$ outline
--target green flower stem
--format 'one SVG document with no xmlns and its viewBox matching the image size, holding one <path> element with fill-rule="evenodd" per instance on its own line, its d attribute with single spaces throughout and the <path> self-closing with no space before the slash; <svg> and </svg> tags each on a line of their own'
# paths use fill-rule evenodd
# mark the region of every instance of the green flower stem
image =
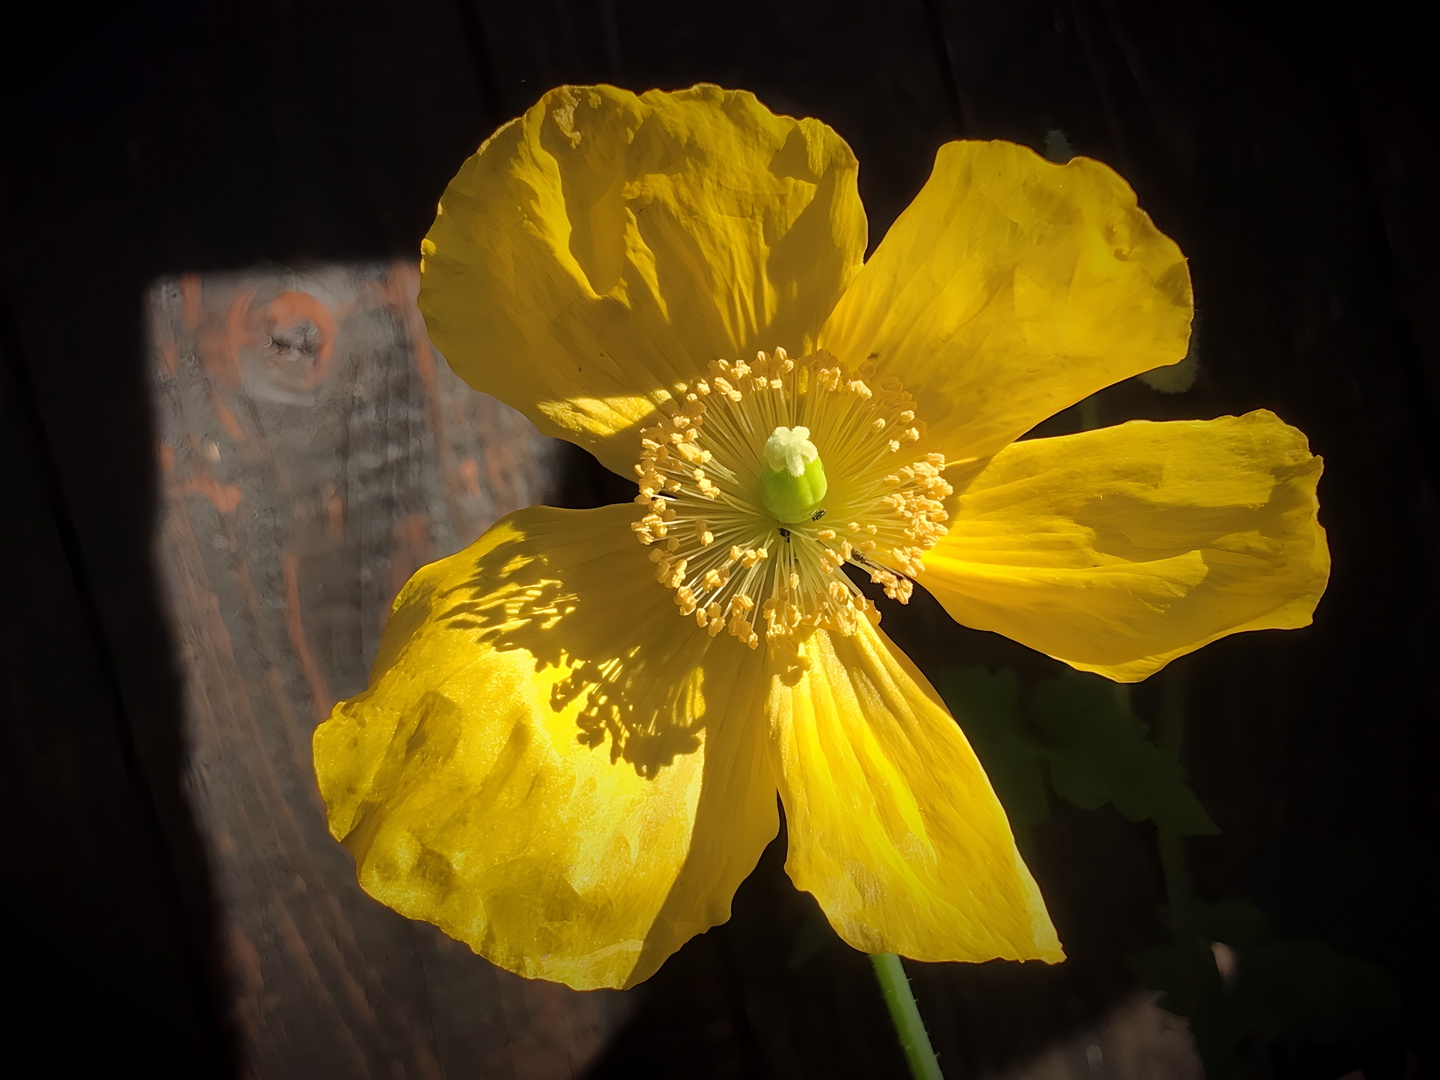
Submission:
<svg viewBox="0 0 1440 1080">
<path fill-rule="evenodd" d="M 900 958 L 896 954 L 883 953 L 870 956 L 914 1080 L 943 1080 L 943 1075 L 918 1009 Z"/>
</svg>

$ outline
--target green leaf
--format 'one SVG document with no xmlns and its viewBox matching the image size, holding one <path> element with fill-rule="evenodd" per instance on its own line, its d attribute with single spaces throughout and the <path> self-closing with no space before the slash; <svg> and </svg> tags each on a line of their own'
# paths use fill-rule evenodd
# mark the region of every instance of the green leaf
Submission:
<svg viewBox="0 0 1440 1080">
<path fill-rule="evenodd" d="M 1161 1006 L 1188 1016 L 1208 1077 L 1216 1080 L 1255 1075 L 1256 1054 L 1266 1064 L 1277 1056 L 1299 1060 L 1316 1047 L 1383 1045 L 1392 1039 L 1401 1006 L 1399 991 L 1383 969 L 1317 941 L 1263 940 L 1263 919 L 1252 906 L 1238 902 L 1197 903 L 1190 910 L 1195 921 L 1234 936 L 1262 935 L 1254 946 L 1238 948 L 1232 982 L 1220 978 L 1206 934 L 1192 939 L 1186 947 L 1163 945 L 1132 954 L 1130 961 L 1145 986 L 1162 992 Z"/>
<path fill-rule="evenodd" d="M 1180 947 L 1172 944 L 1163 944 L 1132 953 L 1129 958 L 1130 964 L 1144 986 L 1162 994 L 1162 1005 L 1172 1011 L 1191 1016 L 1195 1010 L 1195 1002 L 1189 998 L 1197 988 L 1202 996 L 1214 995 L 1220 989 L 1220 978 L 1210 946 L 1203 941 L 1195 940 L 1188 945 L 1183 958 L 1188 959 L 1190 976 L 1199 987 L 1186 987 Z"/>
<path fill-rule="evenodd" d="M 1012 824 L 1031 826 L 1048 819 L 1049 811 L 1042 766 L 1044 752 L 1025 732 L 1020 718 L 1018 686 L 1015 672 L 1007 668 L 992 673 L 982 667 L 948 669 L 941 673 L 936 685 L 970 742 Z"/>
<path fill-rule="evenodd" d="M 1257 948 L 1270 942 L 1270 934 L 1266 917 L 1256 905 L 1237 899 L 1214 902 L 1210 901 L 1192 900 L 1185 905 L 1190 931 L 1208 942 L 1219 942 L 1241 951 Z"/>
<path fill-rule="evenodd" d="M 1030 716 L 1050 755 L 1050 776 L 1057 795 L 1087 810 L 1111 803 L 1132 822 L 1151 818 L 1159 828 L 1178 836 L 1213 834 L 1219 831 L 1185 780 L 1178 757 L 1148 739 L 1148 726 L 1132 713 L 1120 687 L 1097 676 L 1073 673 L 1042 682 L 1031 705 Z"/>
<path fill-rule="evenodd" d="M 1324 942 L 1279 940 L 1240 955 L 1235 1005 L 1247 1028 L 1267 1041 L 1292 1046 L 1308 1043 L 1333 1044 L 1347 1037 L 1353 1038 L 1387 1025 L 1400 1010 L 1399 993 L 1384 970 L 1363 960 L 1337 952 Z"/>
<path fill-rule="evenodd" d="M 797 932 L 787 963 L 787 968 L 793 970 L 802 967 L 818 956 L 825 948 L 836 940 L 834 932 L 822 914 L 816 910 L 809 913 Z"/>
</svg>

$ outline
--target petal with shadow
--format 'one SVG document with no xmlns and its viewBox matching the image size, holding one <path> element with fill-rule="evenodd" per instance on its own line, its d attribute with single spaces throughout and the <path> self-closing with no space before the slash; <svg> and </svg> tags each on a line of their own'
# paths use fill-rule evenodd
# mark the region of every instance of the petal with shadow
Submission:
<svg viewBox="0 0 1440 1080">
<path fill-rule="evenodd" d="M 1017 850 L 1006 816 L 964 735 L 919 671 L 878 629 L 863 620 L 851 637 L 816 631 L 800 647 L 800 662 L 772 668 L 767 703 L 775 764 L 790 837 L 786 868 L 797 887 L 813 893 L 840 937 L 865 952 L 893 952 L 921 961 L 984 961 L 992 958 L 1062 960 L 1064 955 L 1036 885 Z"/>
<path fill-rule="evenodd" d="M 371 895 L 409 917 L 430 921 L 505 969 L 582 988 L 628 986 L 647 977 L 688 938 L 728 919 L 732 894 L 778 829 L 775 790 L 765 758 L 761 661 L 727 637 L 716 642 L 680 615 L 629 528 L 635 508 L 626 505 L 583 511 L 530 508 L 503 519 L 467 550 L 420 570 L 398 596 L 366 692 L 339 705 L 314 736 L 315 763 L 333 834 L 355 855 L 360 883 Z"/>
</svg>

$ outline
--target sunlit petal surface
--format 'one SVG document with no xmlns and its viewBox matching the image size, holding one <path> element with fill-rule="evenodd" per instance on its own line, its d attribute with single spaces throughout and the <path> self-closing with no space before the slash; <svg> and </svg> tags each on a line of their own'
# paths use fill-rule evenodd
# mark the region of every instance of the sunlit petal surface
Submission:
<svg viewBox="0 0 1440 1080">
<path fill-rule="evenodd" d="M 1143 678 L 1173 659 L 1227 634 L 1248 630 L 1307 626 L 1329 577 L 1329 552 L 1317 516 L 1316 486 L 1323 466 L 1301 433 L 1264 410 L 1238 417 L 1163 423 L 1138 421 L 1082 434 L 1018 442 L 1002 452 L 959 494 L 949 533 L 928 553 L 922 582 L 958 621 L 972 627 L 996 631 L 1077 667 L 1127 682 Z"/>
<path fill-rule="evenodd" d="M 1137 207 L 1135 193 L 1111 168 L 1083 157 L 1059 166 L 1018 145 L 1002 142 L 952 142 L 940 148 L 932 175 L 912 204 L 899 217 L 821 331 L 820 344 L 850 364 L 872 359 L 881 375 L 896 375 L 921 403 L 919 414 L 951 463 L 991 455 L 1041 421 L 1103 387 L 1146 370 L 1181 360 L 1187 349 L 1192 306 L 1189 271 L 1178 247 Z"/>
<path fill-rule="evenodd" d="M 980 961 L 994 958 L 1062 960 L 1063 954 L 1034 880 L 1021 860 L 1004 813 L 963 734 L 919 671 L 881 632 L 864 620 L 851 637 L 818 630 L 799 648 L 802 662 L 772 666 L 767 703 L 775 764 L 789 832 L 788 872 L 797 886 L 814 894 L 839 935 L 858 950 L 895 952 L 926 961 Z"/>
<path fill-rule="evenodd" d="M 699 375 L 717 357 L 750 358 L 761 348 L 808 352 L 819 326 L 859 267 L 866 241 L 865 217 L 856 188 L 857 163 L 848 146 L 822 122 L 775 116 L 749 93 L 702 86 L 672 94 L 653 91 L 641 96 L 604 86 L 559 88 L 491 137 L 448 186 L 423 249 L 421 305 L 433 340 L 464 379 L 526 413 L 543 431 L 579 442 L 615 471 L 629 475 L 639 449 L 638 426 L 668 390 Z"/>
<path fill-rule="evenodd" d="M 341 704 L 315 735 L 315 761 L 332 831 L 355 855 L 363 888 L 405 915 L 430 921 L 510 971 L 584 987 L 629 985 L 648 976 L 686 939 L 729 917 L 731 895 L 777 830 L 778 819 L 760 720 L 763 689 L 759 657 L 681 621 L 628 528 L 630 506 L 589 511 L 525 510 L 504 519 L 467 550 L 419 571 L 397 599 L 366 693 Z"/>
</svg>

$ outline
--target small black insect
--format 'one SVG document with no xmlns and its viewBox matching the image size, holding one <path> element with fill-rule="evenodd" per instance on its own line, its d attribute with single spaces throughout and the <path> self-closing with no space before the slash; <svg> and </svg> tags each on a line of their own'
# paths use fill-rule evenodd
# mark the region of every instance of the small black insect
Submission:
<svg viewBox="0 0 1440 1080">
<path fill-rule="evenodd" d="M 778 531 L 780 536 L 788 543 L 790 543 L 791 531 L 781 526 Z"/>
<path fill-rule="evenodd" d="M 817 521 L 824 517 L 826 513 L 826 508 L 820 508 L 812 516 L 811 521 Z"/>
</svg>

